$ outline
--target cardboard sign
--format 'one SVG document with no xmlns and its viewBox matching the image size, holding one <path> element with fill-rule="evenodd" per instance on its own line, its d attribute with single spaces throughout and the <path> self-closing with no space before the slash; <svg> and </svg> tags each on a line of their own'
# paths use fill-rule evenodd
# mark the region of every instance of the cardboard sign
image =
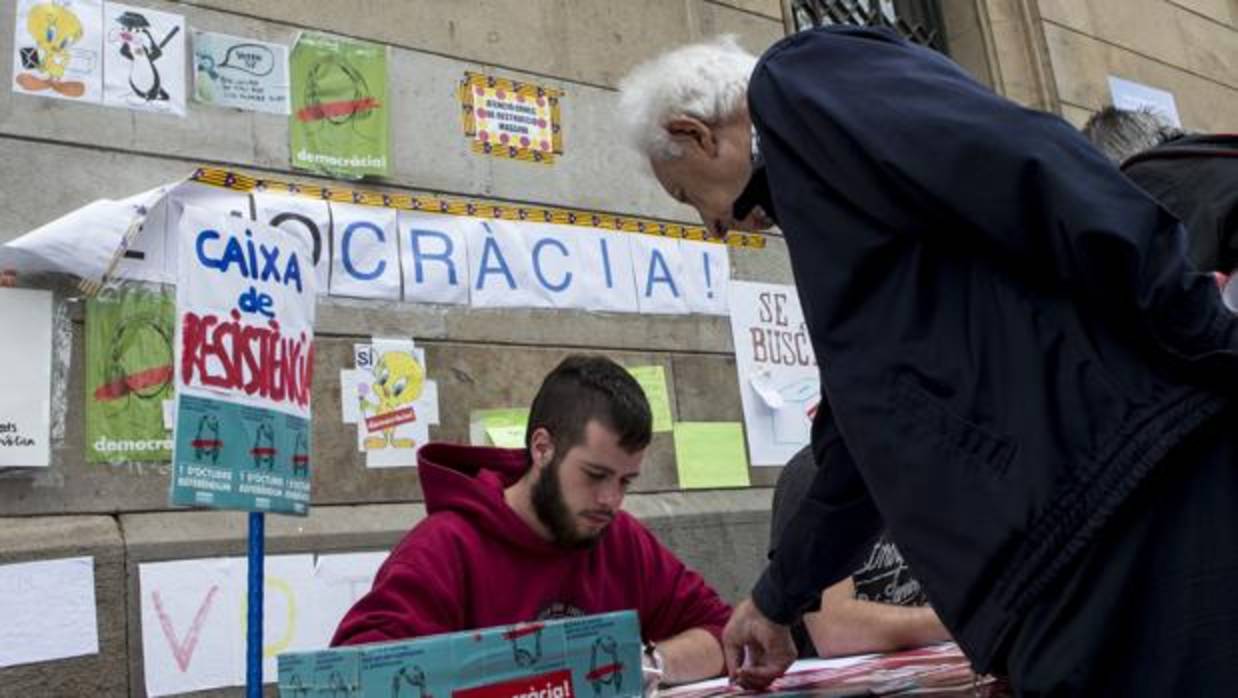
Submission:
<svg viewBox="0 0 1238 698">
<path fill-rule="evenodd" d="M 387 698 L 392 695 L 447 696 L 473 698 L 522 698 L 533 695 L 543 698 L 572 698 L 576 696 L 641 696 L 641 638 L 636 614 L 630 610 L 612 613 L 481 629 L 395 642 L 342 647 L 324 651 L 282 654 L 279 658 L 279 687 L 282 695 L 331 695 L 340 698 Z"/>
<path fill-rule="evenodd" d="M 176 379 L 177 398 L 172 503 L 217 508 L 307 514 L 309 506 L 311 436 L 310 407 L 313 354 L 313 322 L 317 289 L 309 249 L 302 239 L 280 229 L 187 206 L 180 223 L 180 282 L 177 287 Z"/>
</svg>

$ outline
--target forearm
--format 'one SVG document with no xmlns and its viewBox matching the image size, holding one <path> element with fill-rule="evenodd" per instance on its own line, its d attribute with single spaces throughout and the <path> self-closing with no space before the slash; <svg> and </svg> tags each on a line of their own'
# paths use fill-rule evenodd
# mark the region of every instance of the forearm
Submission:
<svg viewBox="0 0 1238 698">
<path fill-rule="evenodd" d="M 668 639 L 657 643 L 657 648 L 663 659 L 663 684 L 681 684 L 719 676 L 725 670 L 725 662 L 720 643 L 714 635 L 702 628 L 692 628 Z"/>
<path fill-rule="evenodd" d="M 818 654 L 823 657 L 889 651 L 920 646 L 950 640 L 950 635 L 931 607 L 907 607 L 855 599 L 853 582 L 848 579 L 829 588 L 823 593 L 821 611 L 804 615 L 803 620 Z"/>
</svg>

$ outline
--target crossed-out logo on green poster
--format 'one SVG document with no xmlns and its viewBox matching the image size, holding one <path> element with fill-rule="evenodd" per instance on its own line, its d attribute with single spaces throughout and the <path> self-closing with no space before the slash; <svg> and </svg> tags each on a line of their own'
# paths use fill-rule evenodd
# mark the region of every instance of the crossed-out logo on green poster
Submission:
<svg viewBox="0 0 1238 698">
<path fill-rule="evenodd" d="M 88 462 L 166 461 L 171 459 L 172 441 L 164 424 L 164 402 L 172 398 L 174 298 L 170 292 L 158 287 L 139 284 L 124 284 L 106 290 L 88 301 L 86 313 L 86 458 Z"/>
</svg>

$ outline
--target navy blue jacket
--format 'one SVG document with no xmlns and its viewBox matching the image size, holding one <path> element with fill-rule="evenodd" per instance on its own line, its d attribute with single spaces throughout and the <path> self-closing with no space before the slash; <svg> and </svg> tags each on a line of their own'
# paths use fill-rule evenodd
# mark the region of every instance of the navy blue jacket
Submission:
<svg viewBox="0 0 1238 698">
<path fill-rule="evenodd" d="M 848 575 L 884 524 L 947 626 L 981 672 L 1001 664 L 997 649 L 1033 599 L 1074 560 L 1111 513 L 1184 436 L 1222 409 L 1238 390 L 1238 319 L 1224 309 L 1213 279 L 1192 269 L 1184 255 L 1185 234 L 1178 221 L 1134 186 L 1064 121 L 995 96 L 946 58 L 882 30 L 831 27 L 799 33 L 780 41 L 763 56 L 750 79 L 748 101 L 763 156 L 775 215 L 783 231 L 833 417 L 823 409 L 814 430 L 814 451 L 826 461 L 753 593 L 755 604 L 772 620 L 787 623 L 818 599 L 821 589 Z"/>
</svg>

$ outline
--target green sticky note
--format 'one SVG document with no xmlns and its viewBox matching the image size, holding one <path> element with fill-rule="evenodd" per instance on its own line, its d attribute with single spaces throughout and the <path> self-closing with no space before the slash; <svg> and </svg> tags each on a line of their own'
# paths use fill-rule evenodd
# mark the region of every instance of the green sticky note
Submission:
<svg viewBox="0 0 1238 698">
<path fill-rule="evenodd" d="M 701 488 L 746 487 L 750 484 L 745 445 L 741 423 L 735 422 L 681 422 L 674 424 L 674 437 L 676 457 L 680 487 L 684 489 Z"/>
<path fill-rule="evenodd" d="M 526 428 L 530 411 L 526 408 L 476 409 L 470 412 L 470 443 L 477 445 L 491 445 L 516 448 L 523 448 Z"/>
<path fill-rule="evenodd" d="M 530 411 L 526 408 L 509 408 L 507 409 L 495 409 L 477 410 L 473 412 L 473 420 L 480 420 L 487 429 L 494 427 L 518 427 L 523 430 L 527 424 Z"/>
<path fill-rule="evenodd" d="M 495 446 L 505 448 L 525 448 L 525 443 L 526 427 L 522 425 L 514 426 L 487 426 L 485 431 L 490 442 Z"/>
<path fill-rule="evenodd" d="M 654 432 L 667 432 L 672 431 L 673 420 L 671 414 L 667 382 L 665 376 L 664 367 L 659 365 L 647 366 L 627 367 L 628 371 L 637 381 L 645 393 L 651 408 Z"/>
</svg>

